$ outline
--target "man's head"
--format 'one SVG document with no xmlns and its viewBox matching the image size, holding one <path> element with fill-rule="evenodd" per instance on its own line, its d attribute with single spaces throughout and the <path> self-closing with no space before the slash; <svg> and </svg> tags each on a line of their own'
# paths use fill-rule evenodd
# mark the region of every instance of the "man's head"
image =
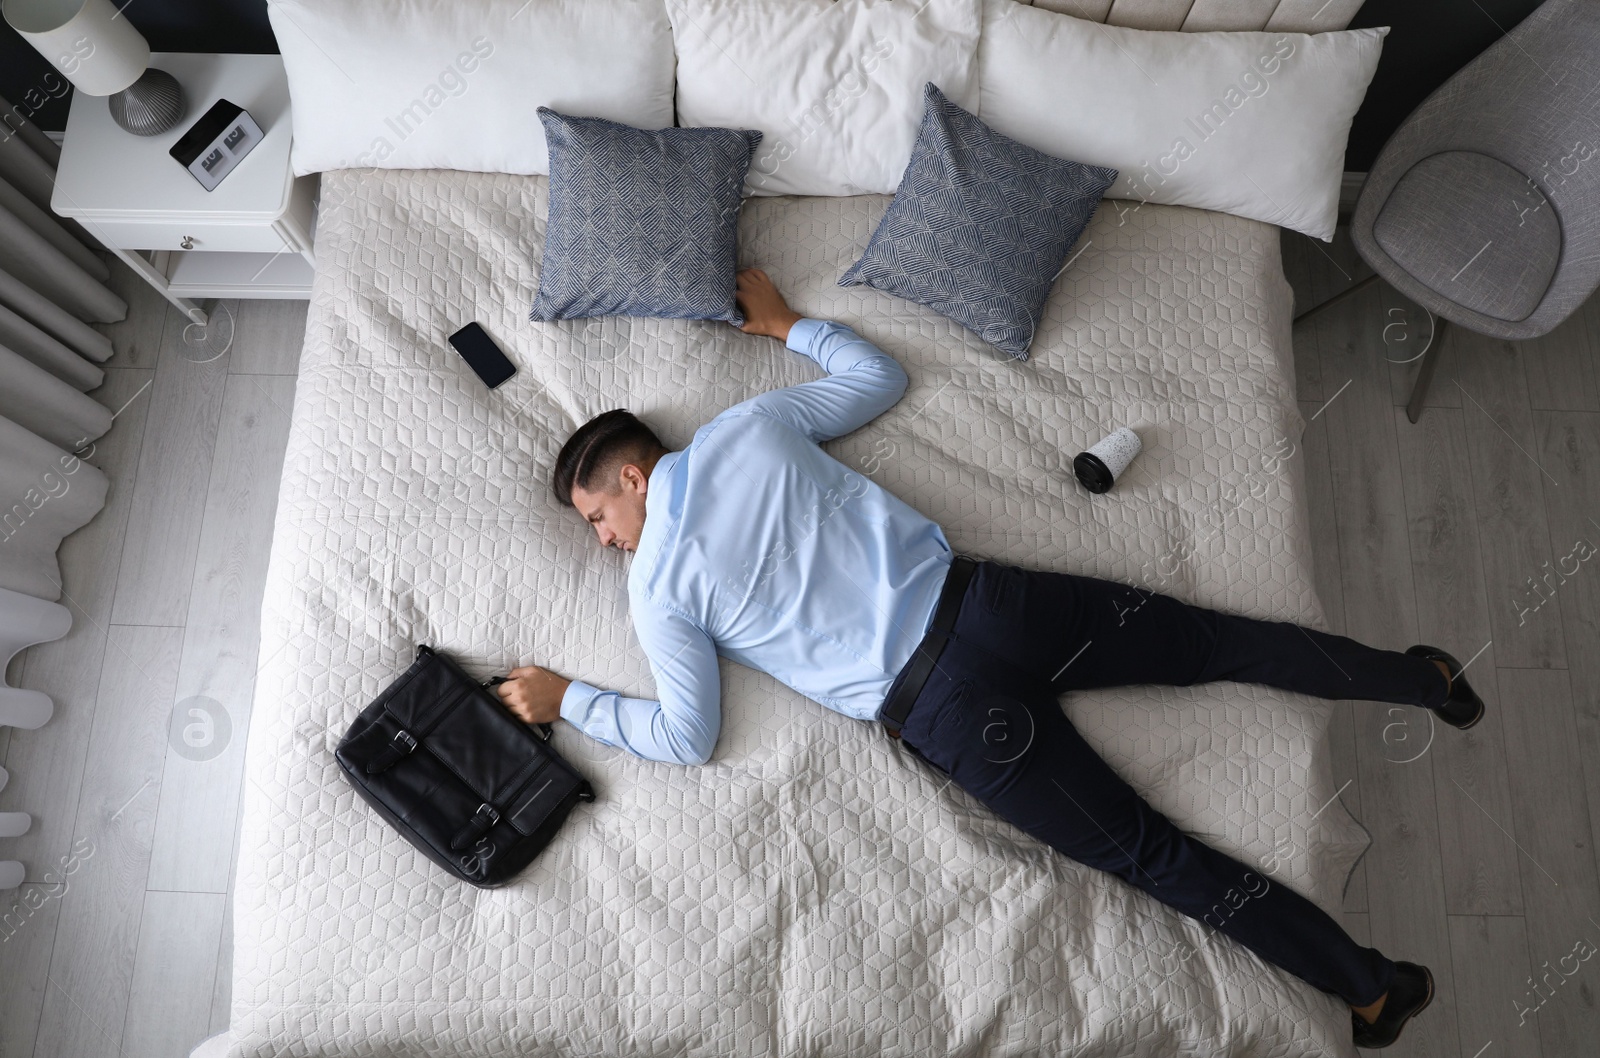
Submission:
<svg viewBox="0 0 1600 1058">
<path fill-rule="evenodd" d="M 594 528 L 602 545 L 632 551 L 637 548 L 645 520 L 649 476 L 660 456 L 668 452 L 651 429 L 626 410 L 617 409 L 595 416 L 576 431 L 563 446 L 555 462 L 552 485 L 556 500 L 577 510 Z"/>
</svg>

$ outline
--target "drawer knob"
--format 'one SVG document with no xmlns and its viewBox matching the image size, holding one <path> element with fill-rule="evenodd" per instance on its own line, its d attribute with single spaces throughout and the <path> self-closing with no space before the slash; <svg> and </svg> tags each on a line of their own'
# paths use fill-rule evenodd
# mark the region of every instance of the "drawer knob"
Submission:
<svg viewBox="0 0 1600 1058">
<path fill-rule="evenodd" d="M 180 245 L 182 249 L 191 250 L 195 247 L 195 239 L 191 236 L 186 235 L 182 239 Z"/>
</svg>

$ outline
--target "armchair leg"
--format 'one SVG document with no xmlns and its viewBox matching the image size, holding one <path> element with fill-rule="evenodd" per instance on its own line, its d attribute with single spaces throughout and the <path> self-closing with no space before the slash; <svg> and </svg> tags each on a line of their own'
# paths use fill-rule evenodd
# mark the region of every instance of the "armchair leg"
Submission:
<svg viewBox="0 0 1600 1058">
<path fill-rule="evenodd" d="M 1419 367 L 1419 371 L 1406 410 L 1408 420 L 1414 424 L 1418 422 L 1423 409 L 1423 403 L 1429 389 L 1441 355 L 1447 322 L 1443 317 L 1435 316 L 1434 331 L 1428 348 Z"/>
<path fill-rule="evenodd" d="M 1332 296 L 1320 303 L 1299 314 L 1294 318 L 1293 323 L 1297 325 L 1312 316 L 1336 305 L 1355 295 L 1379 280 L 1378 274 L 1374 272 L 1355 283 L 1341 292 Z"/>
</svg>

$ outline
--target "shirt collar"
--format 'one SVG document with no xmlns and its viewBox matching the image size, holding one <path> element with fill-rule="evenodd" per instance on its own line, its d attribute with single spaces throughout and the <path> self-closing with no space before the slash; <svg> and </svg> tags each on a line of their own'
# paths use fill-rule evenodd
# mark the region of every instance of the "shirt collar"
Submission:
<svg viewBox="0 0 1600 1058">
<path fill-rule="evenodd" d="M 654 556 L 668 527 L 675 506 L 672 494 L 677 483 L 672 476 L 683 452 L 670 452 L 659 458 L 649 477 L 649 486 L 646 497 L 646 517 L 634 558 L 635 563 L 641 558 Z"/>
</svg>

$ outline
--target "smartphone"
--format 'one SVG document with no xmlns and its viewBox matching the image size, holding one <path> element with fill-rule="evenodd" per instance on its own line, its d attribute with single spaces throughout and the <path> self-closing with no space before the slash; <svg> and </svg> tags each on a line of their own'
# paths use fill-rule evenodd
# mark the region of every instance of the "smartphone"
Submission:
<svg viewBox="0 0 1600 1058">
<path fill-rule="evenodd" d="M 448 337 L 448 341 L 486 385 L 493 390 L 512 376 L 516 369 L 479 324 L 473 321 Z"/>
</svg>

